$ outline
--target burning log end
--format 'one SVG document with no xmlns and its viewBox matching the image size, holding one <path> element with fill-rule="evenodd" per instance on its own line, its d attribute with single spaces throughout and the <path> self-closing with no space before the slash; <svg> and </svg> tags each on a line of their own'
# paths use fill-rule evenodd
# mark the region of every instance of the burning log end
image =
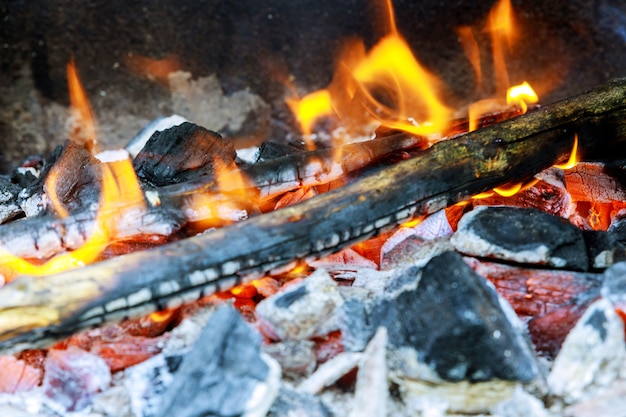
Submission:
<svg viewBox="0 0 626 417">
<path fill-rule="evenodd" d="M 396 225 L 416 214 L 429 214 L 458 201 L 510 181 L 519 181 L 566 159 L 571 151 L 574 132 L 579 130 L 579 148 L 586 153 L 598 147 L 623 145 L 626 135 L 602 136 L 593 132 L 622 132 L 626 113 L 626 80 L 619 80 L 605 86 L 508 121 L 472 132 L 453 140 L 439 142 L 416 157 L 370 174 L 348 185 L 304 202 L 201 235 L 150 250 L 112 259 L 77 270 L 68 271 L 37 282 L 51 294 L 47 301 L 29 305 L 27 297 L 12 307 L 16 309 L 47 305 L 58 311 L 62 329 L 69 330 L 112 316 L 128 316 L 141 307 L 157 308 L 236 285 L 250 273 L 263 273 L 297 259 L 318 257 L 341 249 Z M 24 332 L 7 322 L 0 337 L 7 346 Z M 0 288 L 0 300 L 10 300 L 20 280 Z M 75 290 L 83 284 L 86 290 Z"/>
</svg>

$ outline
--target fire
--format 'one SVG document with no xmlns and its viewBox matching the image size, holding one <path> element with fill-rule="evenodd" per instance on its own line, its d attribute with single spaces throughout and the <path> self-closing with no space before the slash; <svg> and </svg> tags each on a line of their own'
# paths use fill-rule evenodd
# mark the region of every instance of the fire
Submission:
<svg viewBox="0 0 626 417">
<path fill-rule="evenodd" d="M 79 77 L 73 57 L 67 65 L 67 76 L 69 92 L 73 118 L 77 124 L 76 128 L 70 133 L 70 138 L 75 142 L 83 145 L 93 153 L 97 147 L 96 136 L 95 119 L 86 93 L 82 83 Z"/>
<path fill-rule="evenodd" d="M 200 230 L 205 230 L 211 227 L 223 226 L 247 218 L 247 208 L 258 203 L 258 193 L 239 170 L 231 166 L 227 166 L 222 162 L 216 159 L 213 164 L 216 180 L 217 190 L 213 191 L 199 192 L 189 195 L 185 204 L 184 211 L 186 218 Z"/>
<path fill-rule="evenodd" d="M 310 148 L 317 123 L 326 118 L 336 119 L 353 134 L 358 134 L 359 129 L 375 124 L 421 136 L 426 136 L 430 143 L 440 139 L 441 133 L 447 128 L 453 112 L 442 100 L 441 95 L 444 87 L 439 79 L 425 69 L 416 59 L 407 43 L 397 30 L 391 0 L 385 0 L 385 15 L 387 34 L 367 52 L 361 40 L 347 43 L 338 60 L 332 82 L 326 89 L 316 91 L 299 99 L 286 99 Z M 510 0 L 502 0 L 491 10 L 483 30 L 489 33 L 491 38 L 491 60 L 494 77 L 491 94 L 481 97 L 490 88 L 484 85 L 483 64 L 481 60 L 481 49 L 471 28 L 463 27 L 458 30 L 459 38 L 474 69 L 477 85 L 478 100 L 468 106 L 470 131 L 475 130 L 479 119 L 486 114 L 501 111 L 508 106 L 515 106 L 526 112 L 528 104 L 538 102 L 537 95 L 527 82 L 511 87 L 506 62 L 518 35 Z M 343 141 L 343 136 L 332 135 L 334 140 Z"/>
<path fill-rule="evenodd" d="M 312 135 L 315 122 L 326 116 L 335 116 L 346 126 L 368 126 L 374 123 L 418 135 L 430 135 L 439 133 L 446 127 L 453 111 L 442 102 L 439 93 L 442 89 L 441 82 L 418 62 L 407 43 L 397 31 L 391 3 L 387 1 L 389 33 L 385 36 L 367 53 L 362 41 L 354 41 L 347 44 L 340 56 L 333 80 L 328 88 L 314 92 L 300 99 L 287 99 L 288 104 L 294 113 L 304 135 Z"/>
<path fill-rule="evenodd" d="M 122 183 L 123 179 L 134 175 L 134 170 L 129 158 L 119 161 L 101 164 L 102 176 L 102 188 L 99 207 L 94 226 L 88 239 L 80 248 L 56 256 L 43 263 L 32 262 L 15 256 L 5 249 L 0 248 L 0 272 L 7 281 L 19 275 L 43 276 L 82 266 L 96 261 L 115 235 L 115 221 L 120 218 L 130 209 L 137 209 L 137 204 L 143 204 L 143 197 L 139 198 L 137 193 L 141 194 L 137 183 L 136 187 L 129 183 Z M 119 209 L 120 201 L 125 201 L 126 210 Z M 134 200 L 136 205 L 128 204 Z"/>
<path fill-rule="evenodd" d="M 507 90 L 507 104 L 512 105 L 517 105 L 521 108 L 523 113 L 526 113 L 528 108 L 528 103 L 534 104 L 538 102 L 538 97 L 536 93 L 528 83 L 524 81 L 522 84 L 518 85 L 512 87 Z"/>
<path fill-rule="evenodd" d="M 567 163 L 554 165 L 557 169 L 558 168 L 565 170 L 571 169 L 575 167 L 579 161 L 578 154 L 577 156 L 578 148 L 578 138 L 577 134 L 575 134 L 573 147 L 568 160 Z"/>
<path fill-rule="evenodd" d="M 81 247 L 58 255 L 44 262 L 32 262 L 14 255 L 4 248 L 0 248 L 0 273 L 7 281 L 20 275 L 43 276 L 82 266 L 98 260 L 104 250 L 115 236 L 117 221 L 132 211 L 145 209 L 145 201 L 127 151 L 118 152 L 105 152 L 94 156 L 104 162 L 99 164 L 101 179 L 101 189 L 100 200 L 95 220 L 89 236 Z M 96 135 L 95 122 L 87 96 L 78 76 L 73 59 L 67 66 L 71 103 L 74 116 L 79 118 L 81 125 L 80 136 L 72 135 L 72 138 L 82 144 L 93 153 L 96 147 Z M 63 171 L 51 169 L 46 181 L 47 195 L 58 215 L 65 217 L 68 213 L 56 191 L 56 186 Z"/>
<path fill-rule="evenodd" d="M 468 111 L 470 122 L 469 130 L 473 132 L 478 126 L 478 120 L 486 114 L 499 111 L 505 107 L 504 97 L 508 106 L 516 106 L 520 108 L 522 113 L 526 112 L 529 104 L 538 103 L 538 96 L 526 80 L 517 86 L 510 86 L 508 70 L 506 63 L 517 37 L 517 31 L 513 11 L 510 0 L 501 0 L 490 12 L 485 29 L 491 36 L 491 55 L 494 76 L 493 85 L 493 93 L 487 98 L 480 99 L 469 105 Z M 459 29 L 459 37 L 469 59 L 475 71 L 477 84 L 477 92 L 485 89 L 479 46 L 474 36 L 472 29 L 465 27 Z"/>
<path fill-rule="evenodd" d="M 535 185 L 538 181 L 537 179 L 533 179 L 526 183 L 521 182 L 497 187 L 490 191 L 472 196 L 472 199 L 480 199 L 492 197 L 494 192 L 503 197 L 510 197 L 522 191 Z M 574 143 L 568 161 L 562 164 L 555 164 L 554 167 L 566 170 L 574 168 L 579 161 L 578 152 L 578 137 L 576 133 L 574 136 Z"/>
<path fill-rule="evenodd" d="M 161 59 L 156 59 L 146 56 L 132 54 L 127 57 L 124 62 L 127 68 L 137 74 L 159 82 L 163 84 L 169 84 L 169 74 L 181 69 L 182 67 L 177 56 L 172 54 L 170 54 Z"/>
</svg>

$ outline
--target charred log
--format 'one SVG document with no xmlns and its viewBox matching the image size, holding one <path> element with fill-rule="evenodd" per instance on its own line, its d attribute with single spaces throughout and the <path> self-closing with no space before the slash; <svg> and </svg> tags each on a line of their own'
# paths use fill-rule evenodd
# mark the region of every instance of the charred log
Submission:
<svg viewBox="0 0 626 417">
<path fill-rule="evenodd" d="M 47 333 L 71 331 L 78 327 L 112 318 L 119 318 L 182 302 L 219 289 L 225 289 L 251 277 L 298 259 L 319 257 L 370 237 L 415 215 L 432 213 L 460 200 L 508 182 L 524 180 L 556 163 L 562 162 L 571 152 L 574 133 L 578 131 L 580 155 L 590 157 L 615 156 L 626 140 L 626 80 L 621 80 L 506 122 L 472 132 L 453 140 L 438 143 L 416 157 L 371 174 L 353 183 L 299 204 L 179 242 L 113 259 L 39 280 L 29 277 L 18 278 L 0 290 L 0 334 L 6 345 L 24 338 L 40 338 Z"/>
<path fill-rule="evenodd" d="M 301 153 L 274 159 L 237 170 L 232 170 L 224 175 L 243 175 L 249 188 L 244 191 L 247 196 L 255 196 L 259 198 L 258 204 L 264 204 L 281 194 L 307 185 L 312 186 L 333 180 L 372 163 L 392 152 L 417 146 L 423 141 L 419 138 L 391 136 L 368 142 L 347 145 L 338 150 L 330 149 Z M 12 254 L 19 257 L 35 259 L 45 259 L 61 252 L 78 248 L 87 240 L 95 222 L 97 213 L 89 205 L 97 200 L 97 191 L 100 187 L 93 181 L 86 186 L 70 189 L 62 184 L 57 185 L 59 200 L 72 210 L 69 216 L 61 220 L 54 216 L 39 216 L 4 225 L 0 237 L 0 247 L 10 249 Z M 158 236 L 163 239 L 180 230 L 189 222 L 208 222 L 200 210 L 187 210 L 190 199 L 201 192 L 206 197 L 203 201 L 215 207 L 224 207 L 224 210 L 213 210 L 213 214 L 221 211 L 225 216 L 211 219 L 213 227 L 231 223 L 235 219 L 226 215 L 236 208 L 247 211 L 249 216 L 255 202 L 243 201 L 233 196 L 233 192 L 242 192 L 235 189 L 218 189 L 214 175 L 204 175 L 185 182 L 161 187 L 151 190 L 152 196 L 158 196 L 159 206 L 137 214 L 133 221 L 121 222 L 116 226 L 116 235 L 125 240 L 144 240 L 149 237 Z M 69 146 L 63 153 L 71 155 L 88 153 L 81 146 Z M 344 155 L 342 162 L 334 161 L 332 153 L 337 151 Z M 82 197 L 87 208 L 78 208 L 77 196 Z M 76 171 L 65 166 L 61 169 Z M 224 183 L 236 183 L 227 179 Z M 89 172 L 98 172 L 94 168 Z M 64 157 L 59 160 L 69 160 Z"/>
</svg>

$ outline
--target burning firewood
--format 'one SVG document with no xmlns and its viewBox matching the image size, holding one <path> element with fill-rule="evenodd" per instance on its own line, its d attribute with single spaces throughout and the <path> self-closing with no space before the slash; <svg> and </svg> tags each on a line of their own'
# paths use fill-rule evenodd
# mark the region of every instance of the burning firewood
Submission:
<svg viewBox="0 0 626 417">
<path fill-rule="evenodd" d="M 556 163 L 562 162 L 570 152 L 574 135 L 577 131 L 582 157 L 594 157 L 598 148 L 613 155 L 626 138 L 626 81 L 621 80 L 508 121 L 472 132 L 453 140 L 440 142 L 413 158 L 368 175 L 350 184 L 299 204 L 201 235 L 150 250 L 131 254 L 37 280 L 31 277 L 20 277 L 0 290 L 0 334 L 6 345 L 25 338 L 38 339 L 49 333 L 72 331 L 78 327 L 111 319 L 136 315 L 152 309 L 173 306 L 219 289 L 226 289 L 252 276 L 303 258 L 314 258 L 333 252 L 383 231 L 415 215 L 429 214 L 472 195 L 509 182 L 523 180 Z"/>
<path fill-rule="evenodd" d="M 114 241 L 153 242 L 165 242 L 188 223 L 201 222 L 219 225 L 246 218 L 255 202 L 233 194 L 240 193 L 258 198 L 258 204 L 265 205 L 286 192 L 306 186 L 316 186 L 345 176 L 378 160 L 391 153 L 415 147 L 423 143 L 420 138 L 396 135 L 382 138 L 372 141 L 347 145 L 339 149 L 326 149 L 300 153 L 270 160 L 238 169 L 232 168 L 222 176 L 243 176 L 247 181 L 238 183 L 245 186 L 247 190 L 219 189 L 215 174 L 195 176 L 190 180 L 154 188 L 146 187 L 146 201 L 158 200 L 158 204 L 136 212 L 116 224 L 117 233 Z M 58 198 L 65 206 L 73 209 L 63 220 L 51 215 L 37 216 L 3 225 L 0 237 L 0 247 L 10 248 L 13 256 L 32 259 L 46 259 L 64 251 L 76 249 L 86 242 L 94 226 L 97 214 L 90 206 L 97 200 L 97 192 L 100 187 L 93 180 L 96 170 L 93 166 L 89 171 L 92 181 L 65 181 L 61 184 L 56 184 Z M 62 154 L 61 161 L 75 161 L 74 165 L 66 162 L 56 170 L 67 171 L 86 170 L 81 163 L 76 165 L 76 154 L 84 159 L 87 152 L 81 147 L 70 142 Z M 205 211 L 188 208 L 199 195 L 203 195 L 203 203 L 212 205 L 215 209 Z M 140 168 L 149 163 L 144 155 L 136 164 Z M 344 155 L 340 162 L 333 159 L 334 151 Z M 180 176 L 189 178 L 189 171 L 181 171 Z M 76 186 L 69 188 L 69 183 L 87 185 L 82 188 Z M 117 207 L 123 206 L 125 199 L 123 194 Z M 164 183 L 164 179 L 155 180 L 151 177 L 151 182 Z M 237 214 L 237 209 L 249 212 L 242 215 Z M 44 192 L 49 184 L 39 186 Z M 227 185 L 233 187 L 234 182 L 226 181 Z M 80 176 L 78 172 L 72 178 Z"/>
</svg>

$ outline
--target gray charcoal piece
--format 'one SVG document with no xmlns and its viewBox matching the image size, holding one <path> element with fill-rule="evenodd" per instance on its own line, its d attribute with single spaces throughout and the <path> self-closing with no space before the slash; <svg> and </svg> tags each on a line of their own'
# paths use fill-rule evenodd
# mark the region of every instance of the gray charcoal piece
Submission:
<svg viewBox="0 0 626 417">
<path fill-rule="evenodd" d="M 167 117 L 160 117 L 150 122 L 127 144 L 125 148 L 133 158 L 141 151 L 147 142 L 154 133 L 162 131 L 181 124 L 188 121 L 183 117 L 175 114 Z"/>
<path fill-rule="evenodd" d="M 565 219 L 534 209 L 498 206 L 492 207 L 483 206 L 475 209 L 463 216 L 459 223 L 457 232 L 451 237 L 451 242 L 457 251 L 468 255 L 492 258 L 526 264 L 548 265 L 558 268 L 587 271 L 590 264 L 582 231 Z"/>
<path fill-rule="evenodd" d="M 370 326 L 368 316 L 371 308 L 366 302 L 356 299 L 347 299 L 342 306 L 343 313 L 340 322 L 340 328 L 342 335 L 342 341 L 345 351 L 360 352 L 364 350 L 368 342 L 373 337 L 375 329 Z"/>
<path fill-rule="evenodd" d="M 235 309 L 228 305 L 217 310 L 213 315 L 190 352 L 186 355 L 172 382 L 164 394 L 159 416 L 163 417 L 240 416 L 250 411 L 252 401 L 262 399 L 268 409 L 278 391 L 277 385 L 274 392 L 266 387 L 269 379 L 276 376 L 261 353 L 260 348 L 261 336 L 249 326 Z"/>
<path fill-rule="evenodd" d="M 220 163 L 222 167 L 227 167 L 234 163 L 236 155 L 232 142 L 222 138 L 219 134 L 189 122 L 185 122 L 179 125 L 154 133 L 134 159 L 133 164 L 138 177 L 155 186 L 162 186 L 187 181 L 205 175 L 210 175 L 214 173 L 214 163 Z"/>
<path fill-rule="evenodd" d="M 592 268 L 601 270 L 605 269 L 618 262 L 626 261 L 626 248 L 615 234 L 602 231 L 583 231 L 588 255 Z"/>
<path fill-rule="evenodd" d="M 552 394 L 562 399 L 565 403 L 572 404 L 590 396 L 596 395 L 599 389 L 605 389 L 612 386 L 620 377 L 624 371 L 623 363 L 626 356 L 626 347 L 624 343 L 624 324 L 615 311 L 613 305 L 606 299 L 602 298 L 590 306 L 567 336 L 548 376 L 547 381 Z"/>
<path fill-rule="evenodd" d="M 626 262 L 619 262 L 607 269 L 603 274 L 601 291 L 601 295 L 611 301 L 612 303 L 617 304 L 626 305 Z"/>
<path fill-rule="evenodd" d="M 374 307 L 370 319 L 371 327 L 385 326 L 388 330 L 390 344 L 398 348 L 409 348 L 414 350 L 419 363 L 425 364 L 441 378 L 450 381 L 470 380 L 474 382 L 495 379 L 527 382 L 536 379 L 538 372 L 536 358 L 530 345 L 511 318 L 502 308 L 500 299 L 495 290 L 484 278 L 478 275 L 465 264 L 459 254 L 447 252 L 432 259 L 424 268 L 417 289 L 401 292 L 395 299 L 383 299 Z"/>
<path fill-rule="evenodd" d="M 311 394 L 303 392 L 299 392 L 287 389 L 281 389 L 278 396 L 269 411 L 266 417 L 331 417 L 332 415 L 326 406 L 315 396 Z"/>
<path fill-rule="evenodd" d="M 21 189 L 18 185 L 12 183 L 9 177 L 4 176 L 0 176 L 0 224 L 4 223 L 13 219 L 24 215 L 24 212 L 18 202 L 18 196 Z"/>
<path fill-rule="evenodd" d="M 124 370 L 125 376 L 123 384 L 129 396 L 130 408 L 134 416 L 141 417 L 153 417 L 157 415 L 161 407 L 161 397 L 171 383 L 174 377 L 174 373 L 179 367 L 183 357 L 182 354 L 171 355 L 159 354 L 143 362 Z"/>
<path fill-rule="evenodd" d="M 286 290 L 264 300 L 257 305 L 256 311 L 260 324 L 278 340 L 303 340 L 313 336 L 326 334 L 339 326 L 339 318 L 338 314 L 343 301 L 336 283 L 324 269 L 318 269 L 302 282 L 290 285 Z"/>
</svg>

